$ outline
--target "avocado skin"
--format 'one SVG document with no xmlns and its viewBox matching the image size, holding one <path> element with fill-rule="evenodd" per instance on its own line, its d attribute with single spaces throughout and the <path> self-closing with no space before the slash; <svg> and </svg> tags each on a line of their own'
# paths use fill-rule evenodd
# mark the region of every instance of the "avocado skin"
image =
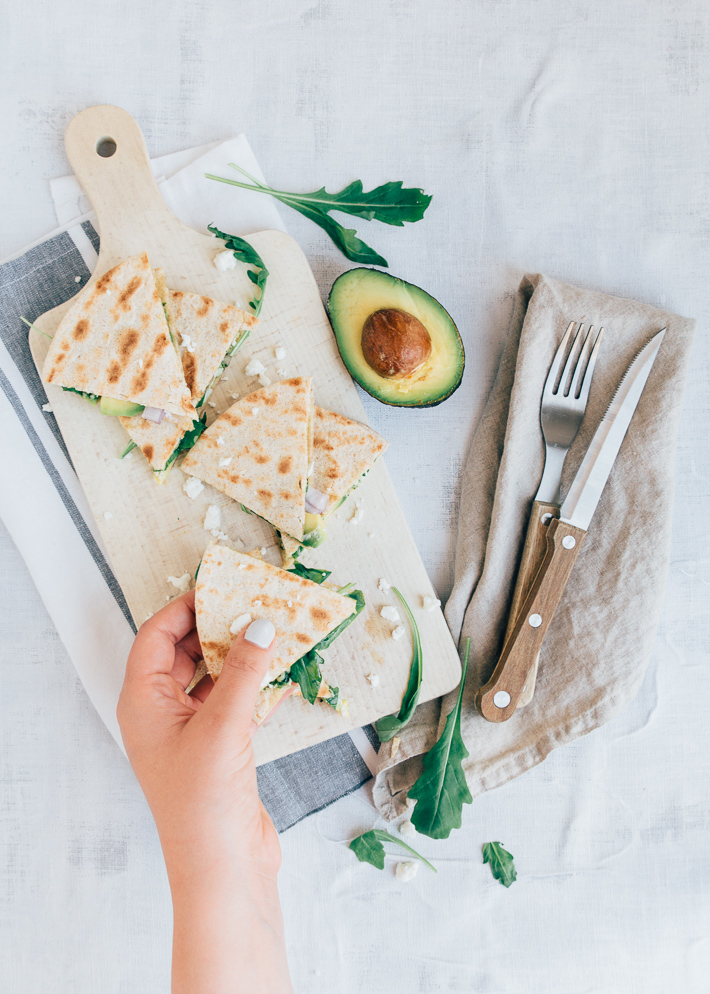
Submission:
<svg viewBox="0 0 710 994">
<path fill-rule="evenodd" d="M 380 402 L 389 406 L 424 408 L 434 407 L 448 399 L 460 385 L 465 367 L 465 355 L 462 340 L 453 319 L 443 306 L 423 289 L 379 270 L 360 267 L 345 272 L 335 280 L 328 297 L 327 308 L 342 360 L 353 378 L 364 390 Z M 385 308 L 396 308 L 413 314 L 425 325 L 437 352 L 429 361 L 431 369 L 425 380 L 405 394 L 399 391 L 397 381 L 390 381 L 376 373 L 365 361 L 360 344 L 363 323 L 371 313 Z"/>
</svg>

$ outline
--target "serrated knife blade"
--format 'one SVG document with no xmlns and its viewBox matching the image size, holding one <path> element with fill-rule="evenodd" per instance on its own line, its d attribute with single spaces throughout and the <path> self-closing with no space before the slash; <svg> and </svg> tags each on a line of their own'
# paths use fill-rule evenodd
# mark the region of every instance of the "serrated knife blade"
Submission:
<svg viewBox="0 0 710 994">
<path fill-rule="evenodd" d="M 560 511 L 560 518 L 581 529 L 587 531 L 596 508 L 648 378 L 666 332 L 664 327 L 638 353 L 626 371 L 606 412 L 589 446 Z"/>
</svg>

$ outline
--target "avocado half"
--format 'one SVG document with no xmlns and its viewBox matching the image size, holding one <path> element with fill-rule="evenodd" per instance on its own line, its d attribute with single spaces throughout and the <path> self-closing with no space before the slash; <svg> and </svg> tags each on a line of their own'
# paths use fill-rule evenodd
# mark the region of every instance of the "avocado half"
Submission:
<svg viewBox="0 0 710 994">
<path fill-rule="evenodd" d="M 408 407 L 432 407 L 446 400 L 461 384 L 465 363 L 464 349 L 457 327 L 448 313 L 438 301 L 419 287 L 375 269 L 356 268 L 342 274 L 332 286 L 328 300 L 328 309 L 341 357 L 351 375 L 361 387 L 384 404 Z"/>
</svg>

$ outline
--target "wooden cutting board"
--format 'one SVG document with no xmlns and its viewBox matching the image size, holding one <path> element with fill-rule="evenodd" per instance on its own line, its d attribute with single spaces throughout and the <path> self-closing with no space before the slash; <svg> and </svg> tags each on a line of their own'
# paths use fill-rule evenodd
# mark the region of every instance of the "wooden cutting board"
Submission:
<svg viewBox="0 0 710 994">
<path fill-rule="evenodd" d="M 407 681 L 412 651 L 411 633 L 396 641 L 391 638 L 392 625 L 379 615 L 382 605 L 398 603 L 392 592 L 377 589 L 380 576 L 400 589 L 414 611 L 423 644 L 424 674 L 421 702 L 449 692 L 460 680 L 459 658 L 441 611 L 424 612 L 421 598 L 434 593 L 399 505 L 384 462 L 381 458 L 357 491 L 328 522 L 328 539 L 320 548 L 303 553 L 304 563 L 330 569 L 339 585 L 355 581 L 368 602 L 363 614 L 327 651 L 324 675 L 350 704 L 347 718 L 322 705 L 291 697 L 255 737 L 256 760 L 263 764 L 398 710 Z M 77 396 L 48 385 L 47 394 L 100 531 L 114 571 L 138 626 L 176 593 L 166 577 L 193 573 L 212 536 L 202 526 L 208 504 L 220 506 L 223 530 L 238 550 L 265 549 L 267 560 L 280 565 L 279 547 L 272 529 L 264 521 L 244 513 L 236 503 L 208 486 L 194 501 L 183 493 L 184 474 L 175 467 L 162 487 L 139 452 L 119 460 L 128 439 L 118 419 L 102 415 Z M 147 250 L 152 267 L 163 267 L 170 288 L 202 294 L 247 308 L 254 289 L 243 267 L 221 274 L 212 262 L 224 243 L 186 227 L 165 206 L 153 178 L 143 137 L 131 115 L 116 106 L 96 106 L 79 113 L 67 126 L 66 146 L 70 162 L 96 212 L 101 240 L 98 264 L 91 278 L 74 300 L 86 295 L 98 277 L 127 257 Z M 361 421 L 367 420 L 355 386 L 341 361 L 309 264 L 295 241 L 281 231 L 264 231 L 248 236 L 270 271 L 260 323 L 228 369 L 212 398 L 217 408 L 209 408 L 208 420 L 260 384 L 243 372 L 250 358 L 260 359 L 275 382 L 277 366 L 288 376 L 313 376 L 316 404 Z M 52 335 L 72 301 L 45 313 L 35 324 L 47 334 Z M 40 372 L 49 342 L 45 336 L 30 330 L 30 346 Z M 361 522 L 350 523 L 357 501 L 365 509 Z M 287 357 L 276 362 L 273 349 L 283 344 Z M 379 675 L 379 686 L 372 687 L 367 675 Z"/>
</svg>

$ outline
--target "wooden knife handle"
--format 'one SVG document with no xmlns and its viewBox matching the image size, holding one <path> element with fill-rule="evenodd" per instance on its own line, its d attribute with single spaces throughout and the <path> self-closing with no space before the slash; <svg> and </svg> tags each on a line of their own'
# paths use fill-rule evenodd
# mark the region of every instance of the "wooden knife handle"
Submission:
<svg viewBox="0 0 710 994">
<path fill-rule="evenodd" d="M 547 545 L 548 526 L 551 519 L 559 517 L 559 509 L 557 505 L 535 500 L 532 506 L 526 537 L 510 610 L 504 642 L 509 637 L 521 607 L 527 595 L 544 558 Z M 530 670 L 517 707 L 520 708 L 528 704 L 533 697 L 539 659 L 539 653 Z"/>
<path fill-rule="evenodd" d="M 500 658 L 490 680 L 477 693 L 475 703 L 481 715 L 489 721 L 498 722 L 507 720 L 515 711 L 530 669 L 539 652 L 586 535 L 585 531 L 555 518 L 549 525 L 545 557 L 506 641 Z"/>
</svg>

